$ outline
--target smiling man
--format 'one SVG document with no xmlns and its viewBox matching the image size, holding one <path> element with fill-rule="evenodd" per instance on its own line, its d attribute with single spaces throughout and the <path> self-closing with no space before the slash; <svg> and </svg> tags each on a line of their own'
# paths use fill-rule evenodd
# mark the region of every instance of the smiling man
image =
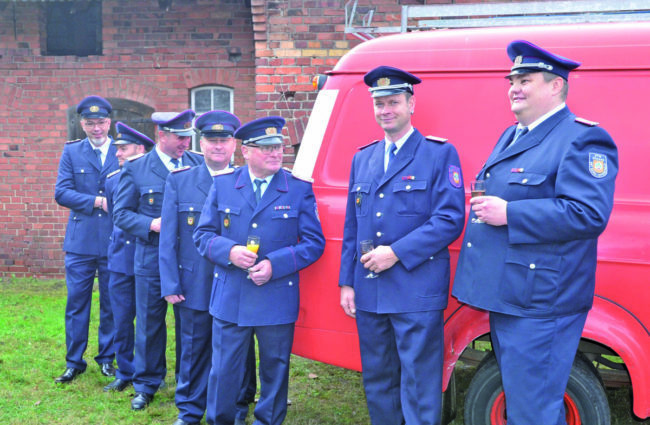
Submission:
<svg viewBox="0 0 650 425">
<path fill-rule="evenodd" d="M 136 244 L 134 266 L 136 295 L 135 370 L 133 377 L 133 384 L 136 394 L 131 403 L 132 410 L 142 410 L 152 401 L 155 393 L 163 382 L 166 374 L 166 332 L 165 319 L 167 304 L 161 294 L 158 254 L 159 240 L 161 225 L 161 213 L 166 179 L 170 171 L 188 165 L 192 166 L 203 163 L 203 156 L 187 151 L 193 133 L 192 120 L 196 114 L 191 109 L 180 113 L 170 112 L 157 112 L 152 115 L 152 120 L 158 127 L 158 142 L 155 148 L 146 154 L 129 158 L 123 167 L 115 198 L 114 223 L 124 231 L 137 237 Z"/>
<path fill-rule="evenodd" d="M 83 355 L 87 347 L 92 293 L 95 276 L 98 277 L 100 300 L 100 320 L 98 332 L 98 354 L 95 358 L 104 376 L 114 376 L 113 321 L 109 295 L 109 272 L 107 266 L 107 255 L 112 226 L 107 210 L 105 187 L 106 176 L 118 168 L 118 161 L 115 156 L 116 149 L 109 134 L 111 124 L 110 115 L 112 108 L 107 100 L 98 96 L 88 96 L 79 103 L 76 109 L 81 118 L 81 126 L 87 138 L 66 143 L 60 160 L 55 190 L 55 199 L 58 204 L 70 210 L 69 218 L 64 241 L 67 300 L 65 318 L 66 340 L 66 368 L 63 374 L 54 380 L 60 384 L 72 381 L 87 368 Z"/>
<path fill-rule="evenodd" d="M 209 310 L 213 317 L 212 328 L 213 354 L 208 386 L 207 423 L 213 425 L 245 425 L 238 406 L 239 395 L 247 370 L 247 359 L 253 336 L 257 337 L 259 352 L 260 397 L 254 411 L 257 424 L 280 425 L 286 417 L 291 347 L 299 308 L 299 270 L 316 261 L 322 254 L 325 242 L 318 216 L 314 194 L 310 183 L 301 180 L 281 168 L 283 151 L 282 129 L 286 121 L 281 117 L 264 117 L 245 124 L 236 131 L 235 136 L 241 139 L 246 166 L 216 176 L 193 237 L 199 252 L 214 264 L 213 290 Z M 247 238 L 252 235 L 259 236 L 258 251 L 247 250 Z"/>
<path fill-rule="evenodd" d="M 514 63 L 507 78 L 510 83 L 508 94 L 518 124 L 505 130 L 477 178 L 486 181 L 486 196 L 471 198 L 472 213 L 467 227 L 455 277 L 453 293 L 460 301 L 489 311 L 492 346 L 501 371 L 507 406 L 508 424 L 565 425 L 564 393 L 585 321 L 594 297 L 597 239 L 606 227 L 612 207 L 615 180 L 618 169 L 617 149 L 611 137 L 595 123 L 576 117 L 566 106 L 569 73 L 581 64 L 547 51 L 527 41 L 518 40 L 511 42 L 506 51 Z"/>
<path fill-rule="evenodd" d="M 175 399 L 179 413 L 175 425 L 199 424 L 205 412 L 208 378 L 211 364 L 212 318 L 208 311 L 213 279 L 213 264 L 199 255 L 192 238 L 193 232 L 198 223 L 205 200 L 213 182 L 213 177 L 227 170 L 237 145 L 233 134 L 240 126 L 240 120 L 234 115 L 225 111 L 209 111 L 199 116 L 194 125 L 201 136 L 200 143 L 205 163 L 194 167 L 184 167 L 171 172 L 167 178 L 161 218 L 162 223 L 159 253 L 162 294 L 167 301 L 176 307 L 180 321 L 180 335 L 181 355 L 177 360 L 180 364 Z M 238 418 L 245 419 L 248 412 L 248 403 L 254 400 L 256 389 L 254 344 L 250 344 L 245 378 L 238 402 Z"/>
<path fill-rule="evenodd" d="M 365 146 L 354 156 L 350 174 L 339 280 L 341 306 L 346 314 L 356 319 L 360 344 L 364 387 L 372 425 L 418 424 L 431 425 L 440 423 L 442 388 L 443 312 L 448 300 L 450 269 L 448 245 L 460 235 L 464 224 L 465 198 L 458 155 L 455 148 L 444 139 L 424 136 L 412 126 L 411 117 L 415 110 L 414 86 L 422 81 L 415 76 L 397 68 L 381 66 L 366 73 L 364 80 L 371 93 L 376 121 L 384 133 L 384 139 Z M 366 253 L 361 247 L 361 242 L 370 240 L 375 248 Z"/>
</svg>

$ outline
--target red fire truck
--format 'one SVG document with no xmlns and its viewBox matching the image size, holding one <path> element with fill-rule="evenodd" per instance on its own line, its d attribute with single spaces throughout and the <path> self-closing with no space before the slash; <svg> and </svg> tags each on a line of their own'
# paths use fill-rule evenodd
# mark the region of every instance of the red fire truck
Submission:
<svg viewBox="0 0 650 425">
<path fill-rule="evenodd" d="M 605 233 L 600 237 L 594 306 L 589 315 L 565 397 L 568 424 L 610 424 L 608 403 L 602 383 L 631 384 L 634 414 L 640 418 L 650 417 L 650 186 L 643 174 L 650 160 L 650 128 L 648 121 L 650 90 L 650 23 L 613 23 L 552 26 L 441 30 L 382 37 L 357 46 L 342 58 L 333 71 L 319 80 L 322 86 L 298 153 L 294 173 L 312 178 L 327 244 L 324 256 L 301 274 L 301 308 L 295 335 L 294 354 L 335 365 L 360 370 L 359 348 L 355 324 L 339 307 L 338 277 L 348 177 L 352 158 L 358 147 L 384 136 L 374 120 L 369 93 L 361 78 L 365 72 L 379 65 L 397 66 L 419 76 L 424 82 L 416 87 L 417 109 L 412 122 L 423 133 L 447 138 L 458 149 L 466 182 L 480 169 L 504 128 L 514 122 L 507 97 L 508 81 L 504 78 L 511 65 L 504 48 L 514 39 L 527 39 L 557 54 L 581 61 L 583 65 L 571 74 L 568 105 L 576 115 L 602 123 L 619 146 L 620 164 L 613 212 Z M 443 386 L 446 390 L 444 423 L 448 422 L 454 407 L 454 370 L 458 360 L 480 362 L 465 399 L 465 424 L 506 424 L 500 378 L 494 356 L 473 350 L 476 341 L 489 341 L 489 326 L 486 313 L 460 304 L 451 296 L 445 315 L 445 353 Z M 451 247 L 453 273 L 460 248 L 460 238 Z"/>
</svg>

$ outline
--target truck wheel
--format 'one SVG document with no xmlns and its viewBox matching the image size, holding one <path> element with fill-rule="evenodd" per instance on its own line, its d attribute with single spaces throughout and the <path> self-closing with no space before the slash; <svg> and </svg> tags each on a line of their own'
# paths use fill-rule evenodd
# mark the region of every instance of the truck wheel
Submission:
<svg viewBox="0 0 650 425">
<path fill-rule="evenodd" d="M 574 361 L 564 399 L 565 403 L 567 425 L 610 425 L 610 412 L 604 388 L 594 367 L 582 354 L 578 353 Z M 464 413 L 464 425 L 507 425 L 505 402 L 500 373 L 495 355 L 491 353 L 483 359 L 470 383 L 465 400 Z"/>
</svg>

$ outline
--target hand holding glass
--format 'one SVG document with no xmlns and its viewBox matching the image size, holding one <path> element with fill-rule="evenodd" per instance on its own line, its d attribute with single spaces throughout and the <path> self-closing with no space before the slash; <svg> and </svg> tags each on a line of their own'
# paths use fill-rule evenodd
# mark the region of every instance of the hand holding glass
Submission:
<svg viewBox="0 0 650 425">
<path fill-rule="evenodd" d="M 360 242 L 360 246 L 361 254 L 363 255 L 370 252 L 374 249 L 374 245 L 372 240 L 364 240 Z M 376 278 L 379 276 L 371 271 L 364 277 L 367 278 Z"/>
<path fill-rule="evenodd" d="M 477 180 L 472 182 L 470 187 L 471 191 L 471 196 L 472 198 L 480 196 L 484 196 L 486 192 L 485 182 L 482 180 Z M 472 220 L 473 223 L 483 223 L 485 222 L 477 218 Z"/>
<path fill-rule="evenodd" d="M 260 236 L 250 235 L 247 238 L 246 246 L 247 250 L 257 254 L 258 250 L 259 250 L 260 240 Z M 250 277 L 248 274 L 247 278 L 250 279 Z M 250 271 L 250 267 L 248 270 Z"/>
</svg>

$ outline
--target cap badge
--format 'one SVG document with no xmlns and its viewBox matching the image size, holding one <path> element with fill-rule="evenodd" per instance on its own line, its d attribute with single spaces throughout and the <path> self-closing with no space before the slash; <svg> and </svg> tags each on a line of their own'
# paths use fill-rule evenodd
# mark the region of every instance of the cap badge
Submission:
<svg viewBox="0 0 650 425">
<path fill-rule="evenodd" d="M 184 128 L 187 129 L 192 127 L 192 122 L 188 122 L 184 123 Z"/>
<path fill-rule="evenodd" d="M 520 55 L 519 55 L 515 58 L 514 63 L 514 65 L 520 65 L 522 63 L 523 59 L 524 58 Z"/>
<path fill-rule="evenodd" d="M 377 80 L 377 85 L 378 87 L 382 87 L 389 86 L 391 83 L 390 78 L 386 77 L 384 77 Z"/>
<path fill-rule="evenodd" d="M 265 134 L 268 135 L 273 135 L 277 134 L 277 128 L 273 127 L 269 127 L 265 129 Z"/>
<path fill-rule="evenodd" d="M 120 133 L 117 133 L 116 138 L 116 139 L 120 139 L 124 136 Z"/>
<path fill-rule="evenodd" d="M 224 128 L 222 124 L 215 124 L 213 125 L 212 125 L 211 129 L 214 130 L 223 130 Z"/>
<path fill-rule="evenodd" d="M 99 107 L 95 105 L 91 106 L 90 106 L 89 110 L 94 113 L 99 112 Z"/>
</svg>

